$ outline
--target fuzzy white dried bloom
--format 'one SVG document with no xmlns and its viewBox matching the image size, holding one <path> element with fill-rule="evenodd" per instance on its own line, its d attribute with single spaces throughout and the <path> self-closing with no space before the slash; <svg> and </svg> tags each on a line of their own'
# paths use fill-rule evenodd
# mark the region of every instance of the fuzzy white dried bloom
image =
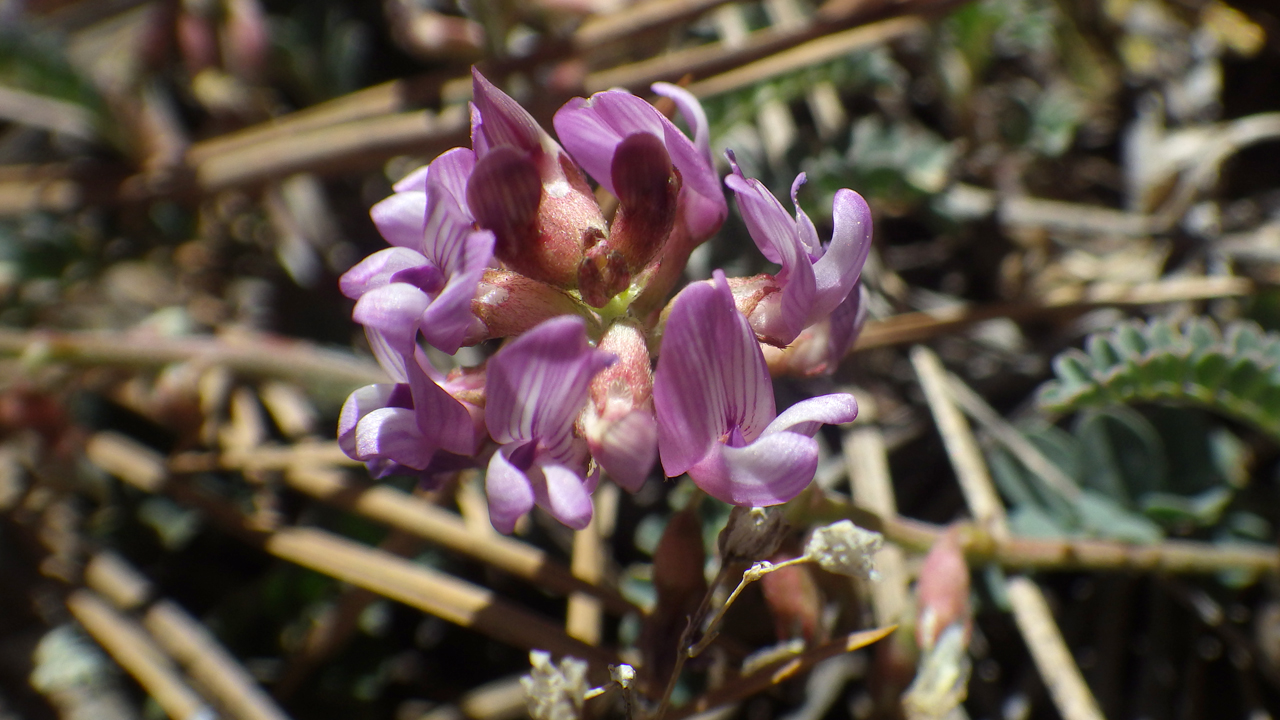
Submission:
<svg viewBox="0 0 1280 720">
<path fill-rule="evenodd" d="M 967 641 L 967 631 L 963 623 L 953 623 L 940 634 L 936 643 L 921 659 L 916 677 L 903 696 L 903 705 L 909 720 L 932 720 L 945 718 L 967 697 L 967 686 L 971 671 L 971 662 L 968 656 Z"/>
<path fill-rule="evenodd" d="M 765 508 L 747 508 L 735 506 L 731 511 L 729 519 L 723 531 L 719 535 L 718 544 L 722 560 L 727 563 L 740 561 L 751 562 L 764 559 L 774 553 L 789 530 L 782 513 Z"/>
<path fill-rule="evenodd" d="M 612 681 L 624 689 L 630 689 L 636 675 L 636 671 L 631 665 L 623 664 L 609 666 L 610 673 Z"/>
<path fill-rule="evenodd" d="M 875 580 L 879 577 L 874 568 L 873 556 L 880 548 L 883 542 L 883 535 L 859 527 L 849 520 L 843 520 L 833 524 L 815 529 L 805 547 L 805 557 L 829 572 Z"/>
<path fill-rule="evenodd" d="M 530 652 L 531 672 L 520 680 L 525 692 L 528 710 L 533 720 L 579 720 L 587 690 L 586 676 L 588 664 L 580 660 L 567 657 L 561 660 L 558 667 L 552 663 L 550 653 L 535 650 Z"/>
</svg>

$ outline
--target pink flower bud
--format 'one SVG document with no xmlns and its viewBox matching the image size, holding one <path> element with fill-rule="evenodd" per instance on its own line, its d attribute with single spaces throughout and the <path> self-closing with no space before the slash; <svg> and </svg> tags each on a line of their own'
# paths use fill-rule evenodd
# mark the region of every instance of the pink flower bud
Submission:
<svg viewBox="0 0 1280 720">
<path fill-rule="evenodd" d="M 270 43 L 268 22 L 259 0 L 224 0 L 226 15 L 223 31 L 223 57 L 227 69 L 244 80 L 253 81 L 261 75 L 266 63 Z"/>
<path fill-rule="evenodd" d="M 966 636 L 972 621 L 969 605 L 970 580 L 968 567 L 964 557 L 959 530 L 953 527 L 943 534 L 934 544 L 924 561 L 916 587 L 918 614 L 916 631 L 917 643 L 923 650 L 928 651 L 948 627 L 957 623 L 964 624 Z"/>
<path fill-rule="evenodd" d="M 621 320 L 611 325 L 598 345 L 598 349 L 615 355 L 619 359 L 613 365 L 601 371 L 593 380 L 590 391 L 590 401 L 582 417 L 583 433 L 594 458 L 619 485 L 632 492 L 639 490 L 653 466 L 657 455 L 657 428 L 652 407 L 652 377 L 649 353 L 643 330 L 633 322 Z"/>
<path fill-rule="evenodd" d="M 477 72 L 473 71 L 472 141 L 478 160 L 467 189 L 467 201 L 481 228 L 492 230 L 498 238 L 494 255 L 508 267 L 527 276 L 568 290 L 577 287 L 584 251 L 606 235 L 606 225 L 585 178 L 564 150 L 541 128 L 529 113 Z"/>
<path fill-rule="evenodd" d="M 511 271 L 490 268 L 485 271 L 471 302 L 471 311 L 478 321 L 463 340 L 463 345 L 472 345 L 488 339 L 519 335 L 548 319 L 562 315 L 577 315 L 583 311 L 582 306 L 562 291 L 552 286 Z M 594 318 L 587 318 L 589 325 Z"/>
</svg>

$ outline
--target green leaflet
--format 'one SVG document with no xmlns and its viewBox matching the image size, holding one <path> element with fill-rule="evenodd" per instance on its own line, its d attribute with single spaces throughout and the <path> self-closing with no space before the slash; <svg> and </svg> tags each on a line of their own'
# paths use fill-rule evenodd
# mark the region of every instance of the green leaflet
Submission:
<svg viewBox="0 0 1280 720">
<path fill-rule="evenodd" d="M 1111 331 L 1090 336 L 1086 343 L 1087 352 L 1072 349 L 1056 357 L 1053 364 L 1057 378 L 1041 388 L 1040 406 L 1048 411 L 1071 412 L 1086 408 L 1136 402 L 1168 403 L 1199 406 L 1249 423 L 1280 442 L 1280 334 L 1265 332 L 1253 322 L 1232 322 L 1223 334 L 1212 320 L 1197 317 L 1180 327 L 1161 321 L 1126 323 Z"/>
</svg>

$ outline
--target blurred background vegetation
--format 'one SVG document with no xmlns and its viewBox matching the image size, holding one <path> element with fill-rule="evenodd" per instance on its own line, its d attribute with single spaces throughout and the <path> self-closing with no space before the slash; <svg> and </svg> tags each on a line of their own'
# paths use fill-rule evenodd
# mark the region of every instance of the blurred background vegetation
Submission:
<svg viewBox="0 0 1280 720">
<path fill-rule="evenodd" d="M 367 214 L 403 175 L 468 137 L 469 66 L 474 63 L 545 123 L 565 100 L 618 85 L 645 96 L 652 81 L 681 82 L 705 103 L 716 157 L 731 147 L 745 170 L 785 197 L 798 171 L 809 177 L 798 199 L 823 230 L 837 188 L 859 190 L 876 212 L 875 244 L 865 275 L 871 317 L 856 349 L 831 377 L 777 379 L 780 404 L 840 387 L 858 395 L 863 415 L 852 428 L 829 428 L 815 490 L 789 511 L 796 551 L 805 528 L 832 513 L 877 526 L 902 553 L 882 571 L 882 588 L 810 572 L 746 594 L 726 620 L 724 647 L 676 688 L 677 704 L 711 692 L 749 651 L 799 637 L 801 654 L 838 634 L 899 621 L 904 627 L 874 649 L 813 663 L 815 672 L 732 698 L 725 712 L 753 720 L 902 717 L 900 697 L 916 670 L 911 583 L 931 542 L 959 519 L 973 576 L 966 713 L 972 718 L 1265 718 L 1280 710 L 1280 473 L 1280 38 L 1280 14 L 1272 0 L 382 0 L 0 0 L 0 718 L 271 717 L 511 720 L 526 712 L 518 684 L 530 646 L 634 662 L 655 617 L 677 612 L 663 572 L 715 576 L 716 538 L 729 509 L 697 500 L 689 485 L 652 479 L 638 495 L 602 491 L 602 525 L 588 541 L 537 515 L 508 545 L 493 539 L 475 475 L 466 473 L 432 494 L 393 480 L 378 497 L 332 443 L 339 406 L 349 390 L 380 378 L 336 278 L 383 243 Z M 691 260 L 690 277 L 767 271 L 735 213 Z M 1043 629 L 1069 650 L 1064 662 L 1044 663 L 1013 577 L 1027 570 L 1054 612 Z M 973 503 L 972 478 L 999 490 L 995 517 Z M 948 406 L 974 421 L 944 427 Z M 597 612 L 575 629 L 575 603 Z M 620 705 L 588 708 L 621 717 Z"/>
</svg>

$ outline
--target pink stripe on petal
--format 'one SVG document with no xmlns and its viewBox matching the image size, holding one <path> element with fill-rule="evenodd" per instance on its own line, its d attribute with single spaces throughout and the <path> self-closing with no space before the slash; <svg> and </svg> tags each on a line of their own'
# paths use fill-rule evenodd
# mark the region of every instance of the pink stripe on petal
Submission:
<svg viewBox="0 0 1280 720">
<path fill-rule="evenodd" d="M 590 380 L 598 372 L 613 362 L 613 355 L 594 350 L 587 342 L 585 321 L 576 316 L 562 316 L 545 321 L 506 345 L 488 362 L 486 423 L 492 436 L 498 443 L 525 442 L 538 439 L 548 445 L 561 446 L 586 402 Z"/>
<path fill-rule="evenodd" d="M 737 311 L 723 273 L 716 270 L 714 284 L 698 283 L 689 286 L 675 298 L 664 332 L 661 353 L 655 374 L 653 394 L 659 429 L 659 453 L 666 475 L 677 476 L 702 460 L 722 436 L 737 426 L 749 441 L 758 435 L 774 416 L 774 399 L 768 370 L 750 327 Z"/>
</svg>

